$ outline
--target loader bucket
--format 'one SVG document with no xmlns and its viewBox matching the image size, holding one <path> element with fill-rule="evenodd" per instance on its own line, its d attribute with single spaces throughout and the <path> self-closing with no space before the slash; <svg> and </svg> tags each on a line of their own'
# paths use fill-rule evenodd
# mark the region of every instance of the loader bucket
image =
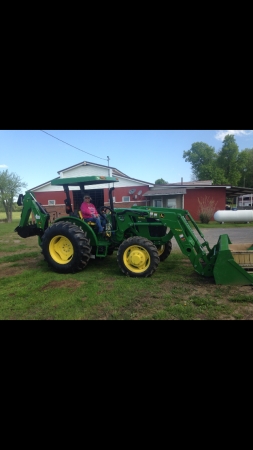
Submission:
<svg viewBox="0 0 253 450">
<path fill-rule="evenodd" d="M 213 249 L 214 255 L 216 255 L 213 273 L 216 284 L 229 285 L 253 285 L 253 243 L 232 244 L 227 234 L 225 234 L 220 236 L 217 244 Z"/>
</svg>

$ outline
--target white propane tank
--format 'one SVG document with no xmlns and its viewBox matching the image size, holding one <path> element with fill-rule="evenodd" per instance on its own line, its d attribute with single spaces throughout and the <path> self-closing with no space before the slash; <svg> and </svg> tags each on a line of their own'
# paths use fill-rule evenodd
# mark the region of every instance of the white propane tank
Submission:
<svg viewBox="0 0 253 450">
<path fill-rule="evenodd" d="M 229 222 L 252 222 L 253 220 L 253 210 L 217 210 L 214 215 L 214 219 L 218 222 L 222 223 Z"/>
</svg>

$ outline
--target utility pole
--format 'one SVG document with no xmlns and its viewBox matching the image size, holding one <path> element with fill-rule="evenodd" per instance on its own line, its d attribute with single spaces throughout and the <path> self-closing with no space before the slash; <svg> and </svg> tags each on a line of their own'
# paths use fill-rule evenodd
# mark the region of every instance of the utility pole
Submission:
<svg viewBox="0 0 253 450">
<path fill-rule="evenodd" d="M 108 175 L 110 178 L 110 174 L 109 161 L 110 159 L 108 155 L 107 157 L 108 165 Z M 110 184 L 108 184 L 108 196 L 109 198 L 109 194 Z"/>
</svg>

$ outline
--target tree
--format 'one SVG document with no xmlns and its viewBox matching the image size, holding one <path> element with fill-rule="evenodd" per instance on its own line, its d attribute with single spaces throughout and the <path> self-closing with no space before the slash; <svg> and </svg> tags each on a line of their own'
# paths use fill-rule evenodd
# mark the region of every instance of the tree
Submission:
<svg viewBox="0 0 253 450">
<path fill-rule="evenodd" d="M 155 181 L 155 185 L 156 184 L 160 185 L 169 184 L 168 181 L 166 181 L 162 178 L 158 179 Z"/>
<path fill-rule="evenodd" d="M 239 181 L 239 186 L 253 188 L 253 148 L 251 149 L 245 148 L 247 149 L 242 150 L 239 155 L 240 159 L 241 177 Z"/>
<path fill-rule="evenodd" d="M 213 175 L 215 164 L 217 157 L 217 155 L 214 148 L 203 142 L 196 142 L 192 144 L 192 145 L 190 150 L 183 152 L 183 157 L 186 162 L 190 162 L 192 166 L 192 172 L 195 180 L 208 180 L 213 179 Z"/>
<path fill-rule="evenodd" d="M 225 176 L 224 170 L 216 166 L 216 163 L 213 167 L 212 174 L 211 178 L 213 182 L 213 185 L 226 185 L 230 184 L 226 177 Z"/>
<path fill-rule="evenodd" d="M 13 203 L 14 197 L 17 197 L 21 189 L 27 187 L 27 184 L 21 181 L 20 177 L 14 173 L 9 173 L 8 170 L 5 170 L 0 173 L 0 201 L 4 208 L 7 218 L 7 222 L 12 223 L 12 213 Z"/>
<path fill-rule="evenodd" d="M 247 187 L 253 187 L 253 149 L 245 149 L 244 151 L 240 152 L 237 144 L 233 135 L 226 135 L 223 141 L 223 145 L 220 151 L 216 153 L 214 148 L 203 142 L 197 142 L 193 143 L 190 150 L 183 152 L 183 157 L 186 161 L 191 163 L 193 176 L 195 180 L 212 180 L 214 185 L 221 185 L 228 184 L 237 186 L 239 185 L 244 186 L 244 180 Z"/>
<path fill-rule="evenodd" d="M 237 186 L 241 176 L 242 167 L 244 164 L 243 157 L 240 157 L 239 148 L 237 144 L 233 135 L 227 134 L 224 139 L 222 149 L 218 152 L 217 161 L 217 167 L 224 171 L 225 178 L 229 184 Z"/>
</svg>

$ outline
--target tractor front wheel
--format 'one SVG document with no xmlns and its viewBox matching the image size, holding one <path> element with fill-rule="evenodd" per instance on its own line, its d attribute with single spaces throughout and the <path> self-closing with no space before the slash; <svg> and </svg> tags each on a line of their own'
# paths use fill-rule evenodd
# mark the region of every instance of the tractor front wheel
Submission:
<svg viewBox="0 0 253 450">
<path fill-rule="evenodd" d="M 123 273 L 131 277 L 148 277 L 152 275 L 157 268 L 160 261 L 159 258 L 157 249 L 155 245 L 149 240 L 143 237 L 135 236 L 136 237 L 131 237 L 124 241 L 120 246 L 118 250 L 117 257 L 117 261 L 120 268 Z"/>
<path fill-rule="evenodd" d="M 164 244 L 158 247 L 157 246 L 158 253 L 159 259 L 160 257 L 160 262 L 162 262 L 170 255 L 172 248 L 172 243 L 173 242 L 169 241 Z"/>
<path fill-rule="evenodd" d="M 88 264 L 91 254 L 91 247 L 89 239 L 87 239 L 85 233 L 76 225 L 70 222 L 57 222 L 46 230 L 42 238 L 42 252 L 46 261 L 47 261 L 50 267 L 57 272 L 62 273 L 74 273 L 83 270 Z"/>
</svg>

